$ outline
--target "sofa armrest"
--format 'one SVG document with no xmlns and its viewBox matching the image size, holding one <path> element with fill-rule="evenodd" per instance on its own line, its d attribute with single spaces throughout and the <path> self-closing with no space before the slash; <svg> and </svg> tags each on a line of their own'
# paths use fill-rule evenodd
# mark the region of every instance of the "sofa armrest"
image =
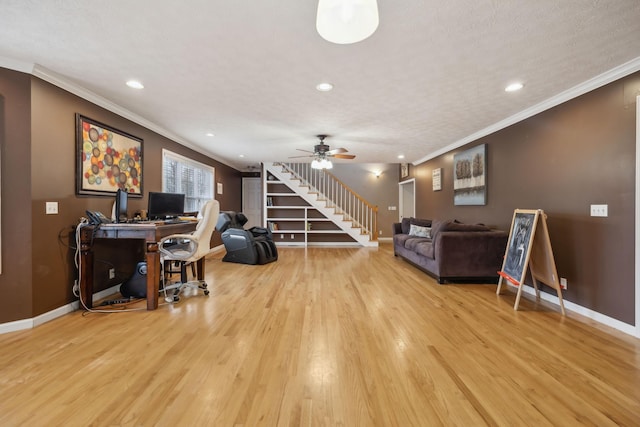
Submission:
<svg viewBox="0 0 640 427">
<path fill-rule="evenodd" d="M 439 275 L 443 277 L 479 277 L 496 276 L 501 267 L 509 234 L 503 231 L 494 230 L 485 232 L 445 231 L 438 233 L 434 242 L 434 257 L 439 266 Z"/>
<path fill-rule="evenodd" d="M 393 223 L 392 226 L 392 235 L 401 234 L 402 234 L 401 223 Z"/>
</svg>

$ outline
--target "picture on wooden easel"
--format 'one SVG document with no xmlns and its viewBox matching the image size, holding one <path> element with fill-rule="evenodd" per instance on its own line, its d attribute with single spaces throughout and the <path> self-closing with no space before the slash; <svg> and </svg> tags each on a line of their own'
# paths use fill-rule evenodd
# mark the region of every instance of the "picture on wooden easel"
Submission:
<svg viewBox="0 0 640 427">
<path fill-rule="evenodd" d="M 536 223 L 536 216 L 535 212 L 516 212 L 514 217 L 503 271 L 518 282 L 521 281 L 524 270 L 526 266 L 527 256 L 531 243 L 533 234 L 532 232 Z"/>
</svg>

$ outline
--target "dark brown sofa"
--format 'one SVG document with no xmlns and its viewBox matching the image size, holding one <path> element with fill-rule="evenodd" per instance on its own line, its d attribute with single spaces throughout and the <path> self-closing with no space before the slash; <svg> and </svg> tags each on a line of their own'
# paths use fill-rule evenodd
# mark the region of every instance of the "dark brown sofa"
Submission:
<svg viewBox="0 0 640 427">
<path fill-rule="evenodd" d="M 402 222 L 393 224 L 393 236 L 394 254 L 413 264 L 437 279 L 441 285 L 446 281 L 485 281 L 497 282 L 497 273 L 501 268 L 508 237 L 507 232 L 491 229 L 481 224 L 465 224 L 455 221 L 443 221 L 412 218 L 404 218 Z"/>
</svg>

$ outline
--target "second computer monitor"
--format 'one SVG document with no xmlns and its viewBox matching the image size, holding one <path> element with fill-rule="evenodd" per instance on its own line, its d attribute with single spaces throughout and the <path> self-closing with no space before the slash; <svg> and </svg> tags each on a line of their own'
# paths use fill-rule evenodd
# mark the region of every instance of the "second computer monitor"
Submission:
<svg viewBox="0 0 640 427">
<path fill-rule="evenodd" d="M 184 214 L 185 194 L 179 193 L 149 192 L 148 205 L 148 215 L 150 219 L 162 219 L 173 218 Z"/>
</svg>

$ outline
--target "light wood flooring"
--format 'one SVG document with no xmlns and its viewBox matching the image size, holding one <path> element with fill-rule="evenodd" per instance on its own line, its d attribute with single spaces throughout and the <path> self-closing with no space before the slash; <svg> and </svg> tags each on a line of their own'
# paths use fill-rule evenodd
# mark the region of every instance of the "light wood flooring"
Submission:
<svg viewBox="0 0 640 427">
<path fill-rule="evenodd" d="M 339 248 L 280 248 L 280 260 L 265 266 L 252 266 L 220 262 L 222 253 L 207 261 L 207 276 L 212 295 L 185 296 L 177 305 L 163 305 L 157 310 L 110 314 L 75 312 L 30 330 L 0 335 L 0 426 L 495 426 L 640 426 L 640 341 L 572 314 L 563 319 L 557 308 L 522 299 L 519 312 L 513 312 L 514 292 L 495 296 L 496 285 L 440 285 L 413 266 L 393 256 L 389 243 L 377 249 Z"/>
</svg>

